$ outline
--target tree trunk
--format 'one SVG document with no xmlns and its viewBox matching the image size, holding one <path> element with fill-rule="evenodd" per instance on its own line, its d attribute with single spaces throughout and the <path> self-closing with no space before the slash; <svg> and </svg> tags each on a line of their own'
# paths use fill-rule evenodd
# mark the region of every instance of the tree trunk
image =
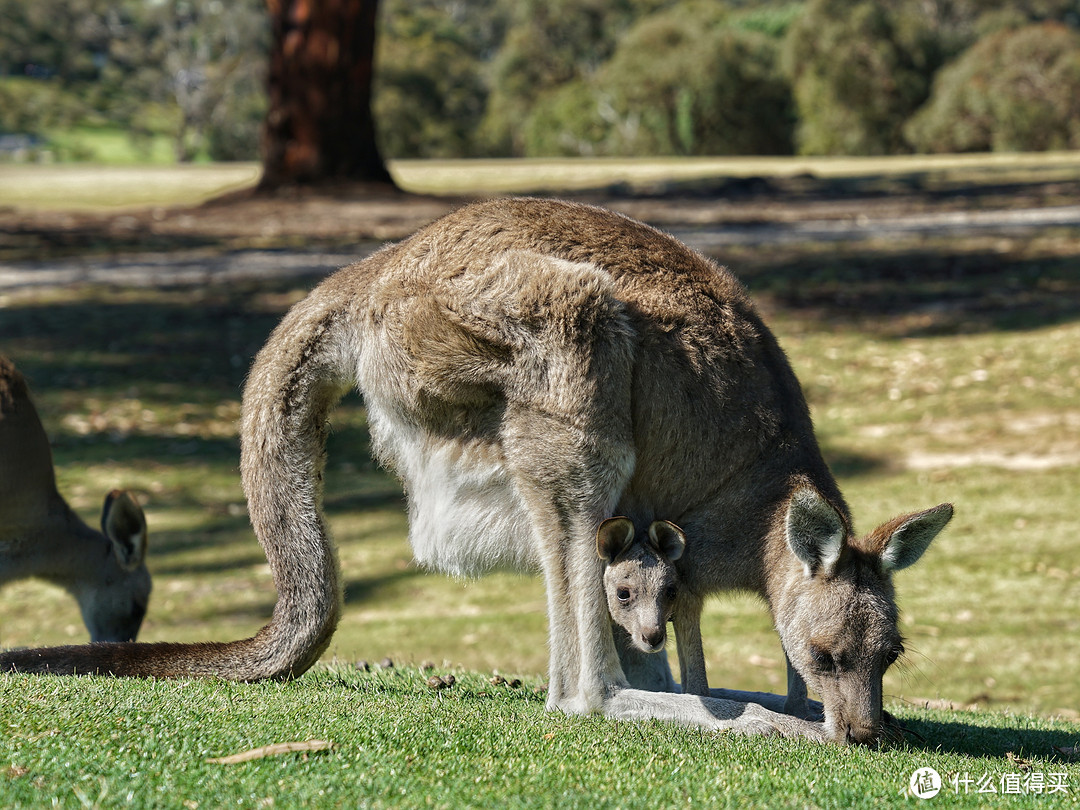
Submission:
<svg viewBox="0 0 1080 810">
<path fill-rule="evenodd" d="M 273 35 L 269 66 L 269 108 L 263 134 L 263 176 L 259 190 L 271 190 L 286 186 L 342 185 L 352 183 L 394 184 L 376 144 L 371 98 L 376 19 L 378 0 L 267 0 Z"/>
</svg>

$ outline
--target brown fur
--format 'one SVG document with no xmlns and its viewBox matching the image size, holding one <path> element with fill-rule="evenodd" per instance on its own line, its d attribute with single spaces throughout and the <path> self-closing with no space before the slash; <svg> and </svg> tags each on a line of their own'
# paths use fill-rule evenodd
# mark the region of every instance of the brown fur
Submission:
<svg viewBox="0 0 1080 810">
<path fill-rule="evenodd" d="M 330 407 L 353 384 L 365 397 L 376 455 L 403 478 L 409 498 L 410 539 L 418 560 L 440 570 L 466 575 L 501 566 L 543 572 L 548 596 L 550 663 L 549 706 L 570 712 L 600 711 L 623 718 L 653 717 L 718 729 L 862 740 L 876 737 L 881 718 L 880 675 L 895 629 L 895 608 L 882 556 L 859 551 L 846 505 L 818 449 L 804 397 L 783 353 L 733 275 L 656 229 L 601 209 L 561 202 L 520 199 L 472 204 L 331 277 L 289 312 L 256 359 L 244 393 L 241 470 L 253 525 L 274 573 L 279 599 L 268 625 L 250 641 L 206 647 L 113 646 L 0 654 L 0 666 L 34 671 L 112 671 L 121 674 L 214 674 L 237 679 L 288 677 L 308 669 L 326 647 L 341 611 L 337 566 L 319 508 L 325 425 Z M 631 685 L 665 688 L 672 680 L 663 656 L 640 658 L 612 633 L 593 536 L 602 519 L 622 514 L 641 527 L 668 518 L 685 530 L 686 550 L 677 564 L 681 586 L 673 619 L 680 644 L 697 633 L 702 599 L 717 590 L 745 589 L 765 596 L 793 665 L 825 698 L 825 726 L 784 716 L 745 701 L 641 691 Z M 813 643 L 833 649 L 855 645 L 860 671 L 837 693 L 809 660 Z M 706 691 L 703 661 L 683 661 L 683 672 L 701 671 L 692 691 Z M 871 630 L 865 644 L 853 636 Z"/>
</svg>

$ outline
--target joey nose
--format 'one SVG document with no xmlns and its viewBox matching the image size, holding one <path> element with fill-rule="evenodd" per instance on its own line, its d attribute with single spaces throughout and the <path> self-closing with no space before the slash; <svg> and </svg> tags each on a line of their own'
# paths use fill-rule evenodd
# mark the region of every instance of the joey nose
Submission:
<svg viewBox="0 0 1080 810">
<path fill-rule="evenodd" d="M 658 651 L 665 645 L 666 639 L 666 630 L 662 627 L 653 630 L 643 632 L 642 638 L 646 646 L 652 651 Z"/>
</svg>

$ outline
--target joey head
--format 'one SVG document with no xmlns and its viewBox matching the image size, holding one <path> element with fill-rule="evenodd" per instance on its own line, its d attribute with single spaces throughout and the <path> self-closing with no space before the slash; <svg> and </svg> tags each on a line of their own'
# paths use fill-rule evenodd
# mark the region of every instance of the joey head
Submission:
<svg viewBox="0 0 1080 810">
<path fill-rule="evenodd" d="M 615 517 L 604 521 L 597 532 L 597 553 L 605 563 L 603 580 L 605 593 L 612 621 L 626 632 L 634 647 L 647 654 L 664 650 L 666 639 L 666 626 L 673 613 L 678 592 L 678 575 L 673 563 L 682 556 L 686 541 L 680 529 L 668 521 L 654 521 L 650 526 L 646 537 L 636 541 L 634 523 L 628 517 Z"/>
</svg>

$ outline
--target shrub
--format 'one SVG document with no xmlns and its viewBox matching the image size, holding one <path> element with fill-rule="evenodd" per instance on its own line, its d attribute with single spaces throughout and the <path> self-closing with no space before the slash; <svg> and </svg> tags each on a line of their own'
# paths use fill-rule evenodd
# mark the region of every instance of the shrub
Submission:
<svg viewBox="0 0 1080 810">
<path fill-rule="evenodd" d="M 935 82 L 931 100 L 911 119 L 905 130 L 918 149 L 930 152 L 992 151 L 1035 151 L 1080 147 L 1080 33 L 1057 23 L 1043 23 L 998 32 L 979 41 L 941 71 Z"/>
<path fill-rule="evenodd" d="M 373 107 L 381 148 L 386 156 L 396 158 L 457 157 L 475 154 L 475 134 L 482 118 L 487 91 L 482 82 L 480 66 L 460 28 L 440 15 L 422 9 L 410 11 L 404 8 L 398 15 L 387 20 L 383 39 L 378 52 Z"/>
<path fill-rule="evenodd" d="M 932 75 L 941 62 L 938 40 L 934 30 L 916 4 L 902 0 L 851 3 L 847 0 L 813 0 L 787 37 L 785 59 L 800 119 L 797 134 L 798 150 L 804 154 L 888 154 L 909 151 L 903 135 L 903 123 L 928 97 Z"/>
<path fill-rule="evenodd" d="M 526 127 L 529 154 L 691 155 L 720 154 L 789 154 L 793 147 L 793 107 L 788 85 L 778 68 L 778 46 L 774 39 L 756 31 L 732 27 L 718 21 L 711 26 L 701 18 L 678 11 L 648 17 L 627 33 L 609 61 L 600 69 L 594 79 L 569 83 L 540 101 L 533 109 Z"/>
</svg>

